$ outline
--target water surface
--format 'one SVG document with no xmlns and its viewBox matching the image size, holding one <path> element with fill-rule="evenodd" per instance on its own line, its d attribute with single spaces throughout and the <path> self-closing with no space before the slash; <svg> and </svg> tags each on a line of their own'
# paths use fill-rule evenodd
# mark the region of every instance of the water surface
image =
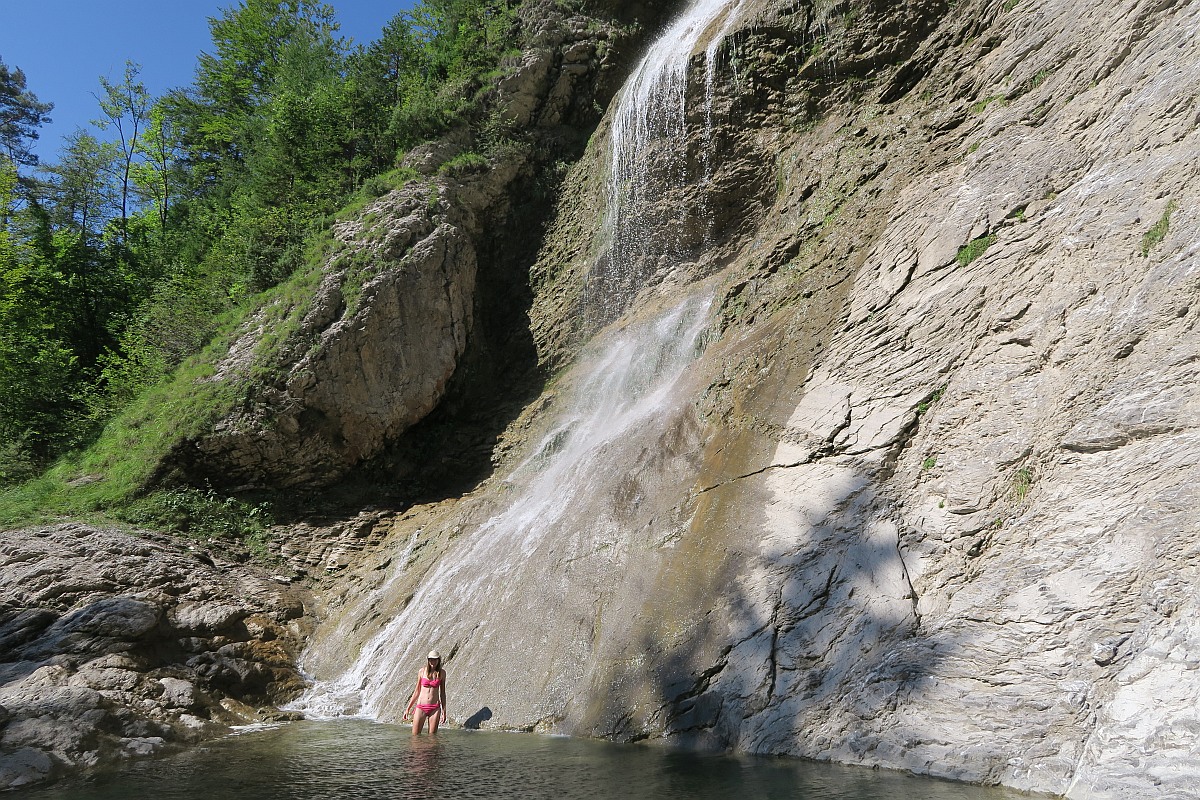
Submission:
<svg viewBox="0 0 1200 800">
<path fill-rule="evenodd" d="M 239 734 L 164 759 L 135 762 L 118 772 L 22 794 L 31 800 L 223 800 L 227 798 L 242 800 L 406 800 L 410 798 L 517 798 L 521 800 L 704 800 L 722 798 L 776 798 L 792 800 L 1015 800 L 1028 795 L 922 778 L 887 771 L 813 763 L 790 759 L 695 754 L 654 747 L 522 734 L 444 730 L 436 736 L 413 737 L 408 728 L 354 720 L 297 723 Z"/>
</svg>

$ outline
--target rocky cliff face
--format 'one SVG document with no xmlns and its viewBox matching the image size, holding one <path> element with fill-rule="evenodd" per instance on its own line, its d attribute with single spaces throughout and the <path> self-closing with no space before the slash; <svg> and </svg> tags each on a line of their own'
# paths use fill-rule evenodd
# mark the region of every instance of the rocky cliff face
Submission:
<svg viewBox="0 0 1200 800">
<path fill-rule="evenodd" d="M 495 118 L 484 125 L 463 125 L 441 139 L 405 153 L 398 166 L 413 176 L 333 228 L 333 241 L 323 258 L 315 287 L 282 294 L 248 320 L 209 380 L 245 386 L 244 399 L 196 437 L 178 443 L 158 470 L 157 481 L 203 482 L 238 489 L 328 486 L 393 443 L 452 395 L 461 405 L 525 379 L 535 362 L 527 337 L 512 333 L 529 302 L 528 262 L 535 249 L 559 165 L 575 159 L 597 119 L 597 102 L 609 98 L 645 29 L 621 23 L 628 14 L 569 15 L 549 0 L 521 6 L 523 55 L 491 92 L 486 107 Z M 663 11 L 640 10 L 642 23 L 652 23 Z"/>
<path fill-rule="evenodd" d="M 327 628 L 338 650 L 318 639 L 309 662 L 321 675 L 401 682 L 429 644 L 449 652 L 459 718 L 487 709 L 491 724 L 633 739 L 651 738 L 877 765 L 1080 797 L 1191 797 L 1200 783 L 1194 757 L 1197 539 L 1196 230 L 1200 8 L 1196 4 L 1118 0 L 1097 4 L 1012 2 L 795 4 L 743 3 L 713 62 L 696 46 L 685 147 L 696 174 L 711 171 L 662 200 L 684 208 L 677 265 L 652 277 L 625 318 L 588 346 L 587 277 L 603 259 L 603 140 L 576 169 L 554 229 L 534 269 L 533 336 L 544 364 L 572 364 L 509 430 L 498 476 L 456 505 L 413 509 L 390 523 L 392 543 L 364 558 Z M 533 506 L 537 475 L 573 446 L 580 404 L 628 350 L 660 362 L 636 331 L 663 323 L 684 296 L 712 315 L 702 354 L 670 384 L 649 420 L 605 444 L 557 486 L 557 507 Z M 349 667 L 343 644 L 357 640 L 388 668 Z M 398 709 L 367 694 L 373 713 L 393 719 Z"/>
</svg>

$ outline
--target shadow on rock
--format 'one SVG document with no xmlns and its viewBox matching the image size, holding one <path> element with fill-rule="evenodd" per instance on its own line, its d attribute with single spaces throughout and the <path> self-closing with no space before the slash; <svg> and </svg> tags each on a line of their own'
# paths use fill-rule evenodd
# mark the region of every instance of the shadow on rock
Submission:
<svg viewBox="0 0 1200 800">
<path fill-rule="evenodd" d="M 484 706 L 463 722 L 463 728 L 471 730 L 480 730 L 481 724 L 491 719 L 493 715 L 492 711 L 489 707 Z"/>
</svg>

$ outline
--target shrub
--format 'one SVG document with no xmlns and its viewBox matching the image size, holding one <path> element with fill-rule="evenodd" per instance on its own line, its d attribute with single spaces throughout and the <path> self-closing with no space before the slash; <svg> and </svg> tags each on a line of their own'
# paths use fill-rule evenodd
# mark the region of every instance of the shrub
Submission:
<svg viewBox="0 0 1200 800">
<path fill-rule="evenodd" d="M 1171 215 L 1176 208 L 1176 204 L 1172 199 L 1167 205 L 1160 219 L 1143 235 L 1140 250 L 1142 257 L 1147 257 L 1153 248 L 1162 242 L 1169 230 L 1170 220 Z"/>
<path fill-rule="evenodd" d="M 134 524 L 195 538 L 241 544 L 260 557 L 265 555 L 265 537 L 267 528 L 271 523 L 271 515 L 266 504 L 252 505 L 231 497 L 223 497 L 210 489 L 177 488 L 152 492 L 117 512 L 118 518 Z"/>
<path fill-rule="evenodd" d="M 990 104 L 997 103 L 1001 106 L 1006 105 L 1005 94 L 995 94 L 978 101 L 970 106 L 971 113 L 982 113 Z"/>
<path fill-rule="evenodd" d="M 1027 467 L 1022 467 L 1015 472 L 1012 479 L 1012 493 L 1014 498 L 1019 502 L 1024 501 L 1032 485 L 1033 479 L 1033 473 L 1031 469 Z"/>
<path fill-rule="evenodd" d="M 956 257 L 959 265 L 965 267 L 978 258 L 997 240 L 996 234 L 990 234 L 970 241 L 965 245 L 959 249 Z"/>
<path fill-rule="evenodd" d="M 482 155 L 474 152 L 467 152 L 458 155 L 439 166 L 439 173 L 453 177 L 457 177 L 486 170 L 489 161 Z"/>
</svg>

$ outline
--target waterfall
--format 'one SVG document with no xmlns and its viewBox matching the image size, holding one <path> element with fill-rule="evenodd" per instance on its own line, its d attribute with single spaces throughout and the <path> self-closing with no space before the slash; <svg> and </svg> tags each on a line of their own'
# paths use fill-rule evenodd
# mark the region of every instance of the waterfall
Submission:
<svg viewBox="0 0 1200 800">
<path fill-rule="evenodd" d="M 716 50 L 747 0 L 695 0 L 655 42 L 622 89 L 611 121 L 605 223 L 608 253 L 590 277 L 587 289 L 587 312 L 594 321 L 604 324 L 619 316 L 646 282 L 663 276 L 681 255 L 680 233 L 685 223 L 686 208 L 664 209 L 663 199 L 689 182 L 687 108 L 688 66 L 694 51 L 703 42 L 705 46 L 704 147 L 711 138 Z M 707 181 L 711 169 L 705 146 L 701 155 L 703 174 L 697 177 Z"/>
<path fill-rule="evenodd" d="M 589 535 L 600 538 L 621 536 L 617 525 L 592 506 L 590 494 L 615 479 L 619 480 L 626 464 L 637 455 L 630 448 L 643 446 L 635 438 L 679 401 L 674 390 L 702 346 L 708 319 L 708 297 L 694 298 L 662 315 L 632 324 L 610 336 L 584 354 L 580 380 L 566 399 L 567 412 L 506 480 L 515 495 L 509 506 L 472 533 L 469 541 L 437 564 L 410 602 L 366 646 L 351 669 L 331 683 L 316 687 L 299 704 L 311 717 L 348 713 L 380 718 L 394 709 L 394 693 L 407 690 L 410 676 L 426 642 L 460 641 L 470 636 L 493 608 L 522 609 L 517 586 L 538 577 L 527 572 L 535 557 L 562 528 L 564 514 L 587 513 L 593 522 Z M 454 608 L 454 616 L 438 617 L 438 608 Z M 401 569 L 408 559 L 396 559 Z"/>
<path fill-rule="evenodd" d="M 453 545 L 424 578 L 412 598 L 366 643 L 353 665 L 332 680 L 318 682 L 294 706 L 313 716 L 359 714 L 380 719 L 399 719 L 424 651 L 436 647 L 449 654 L 455 689 L 450 702 L 452 717 L 468 711 L 452 699 L 460 692 L 492 706 L 506 701 L 514 714 L 552 719 L 580 689 L 596 635 L 598 599 L 627 571 L 631 518 L 656 487 L 640 473 L 662 468 L 661 442 L 686 439 L 696 387 L 690 386 L 688 368 L 704 347 L 712 292 L 695 290 L 659 309 L 636 309 L 599 334 L 555 387 L 554 407 L 543 418 L 554 420 L 491 495 L 502 499 L 500 510 Z M 651 48 L 624 89 L 613 116 L 610 183 L 606 224 L 611 243 L 606 287 L 610 291 L 594 298 L 608 315 L 622 313 L 644 277 L 629 260 L 643 257 L 657 235 L 638 219 L 637 208 L 662 188 L 654 179 L 681 180 L 682 162 L 662 171 L 643 168 L 649 151 L 680 151 L 685 134 L 683 108 L 689 58 L 703 37 L 733 24 L 728 12 L 741 6 L 738 0 L 696 0 Z M 540 652 L 537 672 L 516 684 L 504 673 L 525 664 L 530 651 Z M 392 559 L 391 583 L 405 572 L 409 558 Z M 313 647 L 344 648 L 337 630 Z M 715 45 L 708 45 L 709 64 L 715 59 Z"/>
</svg>

